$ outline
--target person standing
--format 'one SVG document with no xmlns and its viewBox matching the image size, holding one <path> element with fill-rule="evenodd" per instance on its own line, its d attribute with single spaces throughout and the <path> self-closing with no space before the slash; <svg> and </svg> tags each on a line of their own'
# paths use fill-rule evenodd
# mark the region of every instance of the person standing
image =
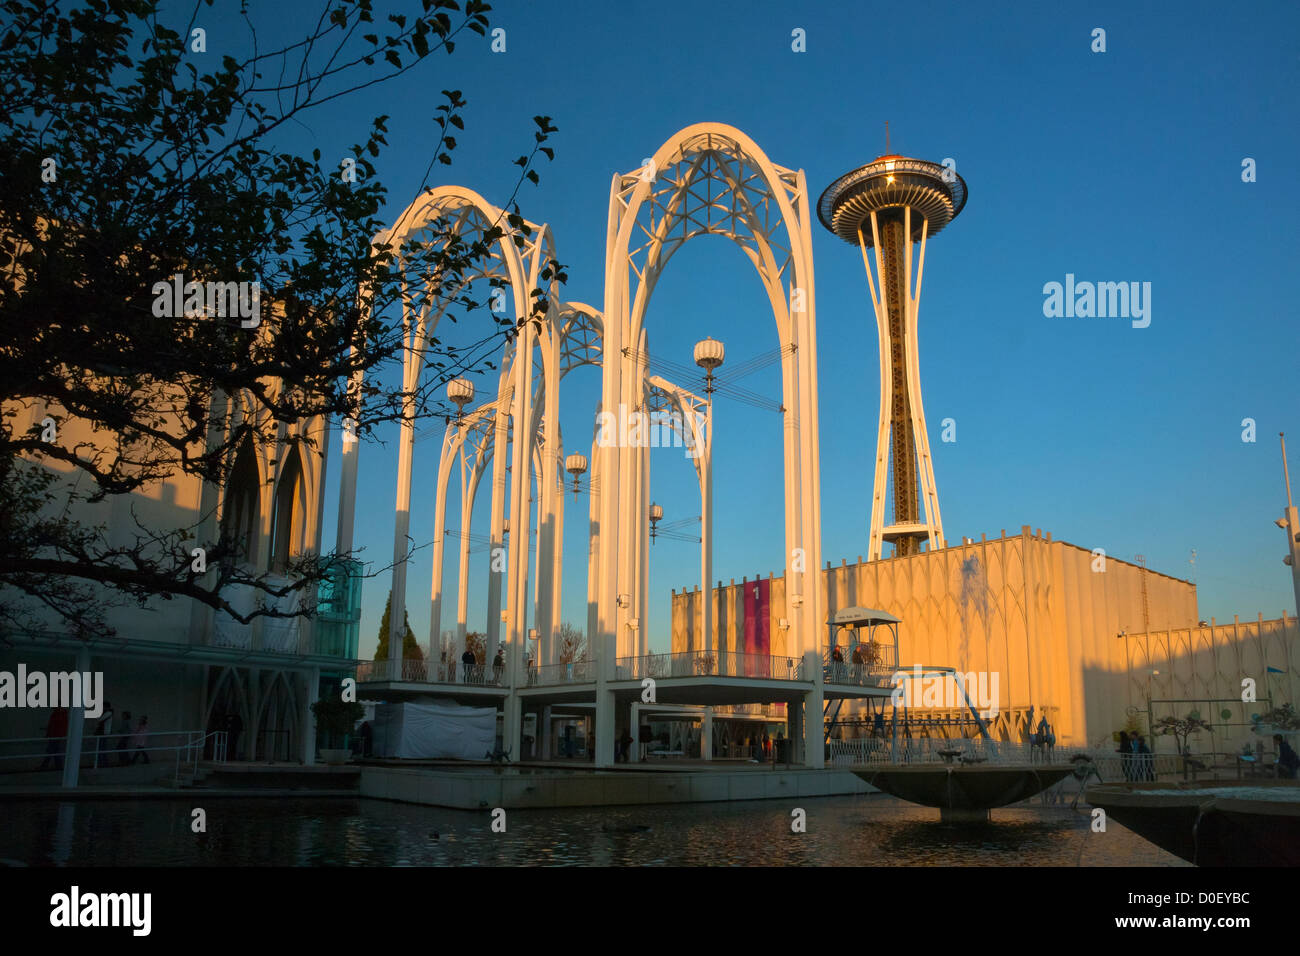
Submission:
<svg viewBox="0 0 1300 956">
<path fill-rule="evenodd" d="M 1147 745 L 1143 735 L 1139 733 L 1134 737 L 1134 749 L 1137 755 L 1137 776 L 1139 780 L 1150 781 L 1155 781 L 1153 754 Z"/>
<path fill-rule="evenodd" d="M 1120 755 L 1123 775 L 1126 781 L 1130 781 L 1133 779 L 1132 766 L 1132 757 L 1129 736 L 1126 731 L 1120 731 L 1117 751 Z"/>
<path fill-rule="evenodd" d="M 471 650 L 467 648 L 461 656 L 462 674 L 463 683 L 471 683 L 474 668 L 477 662 L 475 656 Z"/>
<path fill-rule="evenodd" d="M 147 749 L 148 727 L 148 715 L 142 715 L 134 732 L 131 737 L 131 756 L 129 762 L 133 765 L 142 758 L 145 765 L 151 762 Z"/>
<path fill-rule="evenodd" d="M 237 712 L 232 712 L 227 717 L 227 760 L 234 761 L 239 759 L 239 740 L 243 727 L 243 721 Z"/>
<path fill-rule="evenodd" d="M 39 770 L 44 771 L 53 759 L 54 769 L 61 770 L 63 765 L 63 752 L 66 748 L 66 742 L 69 720 L 69 713 L 67 708 L 56 708 L 52 713 L 46 727 L 47 746 L 46 753 Z"/>
<path fill-rule="evenodd" d="M 108 748 L 114 715 L 111 702 L 105 701 L 104 710 L 95 732 L 96 744 L 93 768 L 97 769 L 103 761 L 107 760 L 104 751 Z"/>
<path fill-rule="evenodd" d="M 499 647 L 493 661 L 493 669 L 494 683 L 500 685 L 503 675 L 505 662 L 504 661 L 503 649 Z"/>
<path fill-rule="evenodd" d="M 116 749 L 118 756 L 118 762 L 120 766 L 126 766 L 131 762 L 128 748 L 133 731 L 132 722 L 132 714 L 128 711 L 124 711 L 119 722 Z"/>
<path fill-rule="evenodd" d="M 1297 775 L 1297 770 L 1300 766 L 1300 756 L 1279 733 L 1272 738 L 1278 746 L 1278 754 L 1276 765 L 1278 778 L 1295 779 Z"/>
<path fill-rule="evenodd" d="M 834 645 L 831 656 L 832 664 L 832 670 L 833 680 L 840 681 L 843 679 L 844 665 L 844 657 L 838 645 Z"/>
</svg>

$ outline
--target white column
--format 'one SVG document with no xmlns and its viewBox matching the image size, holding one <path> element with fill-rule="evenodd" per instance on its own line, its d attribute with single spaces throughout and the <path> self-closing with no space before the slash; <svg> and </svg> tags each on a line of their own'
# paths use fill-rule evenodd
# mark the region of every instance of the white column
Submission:
<svg viewBox="0 0 1300 956">
<path fill-rule="evenodd" d="M 805 677 L 812 676 L 812 689 L 804 694 L 803 707 L 803 722 L 805 759 L 803 764 L 810 769 L 820 769 L 824 767 L 824 712 L 825 701 L 821 654 L 816 650 L 807 650 L 803 656 Z"/>
<path fill-rule="evenodd" d="M 494 453 L 492 469 L 492 488 L 488 560 L 489 566 L 485 642 L 486 664 L 490 664 L 498 647 L 500 636 L 503 579 L 507 573 L 503 570 L 495 570 L 494 566 L 501 568 L 508 566 L 497 562 L 504 546 L 504 523 L 506 468 L 508 463 L 510 411 L 505 398 L 513 386 L 507 378 L 509 371 L 502 371 L 494 433 Z"/>
<path fill-rule="evenodd" d="M 642 523 L 643 530 L 640 536 L 638 561 L 639 571 L 638 580 L 637 617 L 639 626 L 634 635 L 637 656 L 648 655 L 649 608 L 649 537 L 647 528 L 650 503 L 650 448 L 646 444 L 638 450 L 640 462 L 638 496 L 638 514 Z"/>
<path fill-rule="evenodd" d="M 448 668 L 455 666 L 459 674 L 461 657 L 465 649 L 468 630 L 468 606 L 470 535 L 473 507 L 482 473 L 481 465 L 476 465 L 468 479 L 462 481 L 461 522 L 461 532 L 459 546 L 457 600 L 457 623 L 455 641 L 449 652 Z M 464 478 L 464 467 L 461 472 Z"/>
<path fill-rule="evenodd" d="M 78 783 L 85 724 L 86 720 L 84 708 L 70 708 L 69 712 L 67 736 L 61 784 L 63 788 L 76 788 Z M 84 676 L 90 674 L 91 658 L 89 648 L 84 646 L 77 649 L 75 660 L 75 670 Z"/>
<path fill-rule="evenodd" d="M 403 404 L 403 419 L 400 426 L 398 476 L 396 500 L 389 636 L 389 680 L 399 680 L 401 676 L 401 657 L 404 634 L 408 539 L 410 520 L 409 514 L 413 463 L 414 422 L 414 399 L 406 398 Z"/>
<path fill-rule="evenodd" d="M 560 347 L 558 322 L 553 322 L 542 339 L 543 385 L 542 443 L 537 490 L 538 514 L 538 549 L 535 570 L 536 608 L 535 623 L 538 633 L 537 666 L 550 662 L 552 636 L 559 619 L 558 603 L 553 575 L 556 571 L 555 551 L 558 532 L 557 527 L 556 476 L 563 463 L 559 423 Z"/>
<path fill-rule="evenodd" d="M 599 575 L 602 564 L 600 553 L 601 540 L 600 529 L 601 512 L 598 473 L 598 465 L 603 450 L 594 439 L 589 460 L 588 487 L 589 509 L 588 572 L 588 609 L 586 627 L 589 657 L 596 659 L 599 644 L 596 639 L 600 624 L 598 609 L 599 605 L 600 585 Z"/>
<path fill-rule="evenodd" d="M 430 609 L 428 671 L 425 679 L 435 679 L 440 637 L 445 547 L 446 501 L 450 474 L 454 458 L 448 451 L 458 436 L 459 426 L 454 423 L 447 427 L 445 435 L 435 495 Z M 468 527 L 462 529 L 462 540 Z"/>
<path fill-rule="evenodd" d="M 562 594 L 565 505 L 565 496 L 562 477 L 563 471 L 558 469 L 552 486 L 554 526 L 551 569 L 551 598 L 550 609 L 551 625 L 549 634 L 543 636 L 547 647 L 545 662 L 552 665 L 559 662 L 558 642 L 556 638 L 556 631 L 563 620 Z M 564 456 L 563 447 L 561 443 L 556 450 L 557 461 L 562 467 Z M 539 657 L 539 666 L 543 662 Z"/>
<path fill-rule="evenodd" d="M 801 495 L 807 513 L 802 526 L 805 552 L 805 599 L 811 631 L 807 647 L 819 649 L 828 609 L 824 595 L 821 544 L 819 410 L 817 364 L 816 303 L 811 231 L 812 209 L 805 174 L 801 169 L 797 177 L 800 194 L 797 207 L 798 221 L 798 238 L 795 246 L 801 253 L 802 265 L 796 261 L 796 275 L 805 291 L 805 312 L 801 314 L 800 347 L 805 356 L 800 371 L 800 380 L 804 393 L 802 414 L 810 424 L 804 435 L 808 454 L 805 463 L 806 475 L 801 484 Z"/>
<path fill-rule="evenodd" d="M 527 634 L 528 575 L 530 555 L 529 538 L 530 518 L 529 497 L 533 436 L 529 434 L 532 398 L 532 351 L 534 344 L 532 323 L 525 323 L 519 332 L 516 355 L 514 396 L 511 408 L 514 438 L 511 448 L 510 521 L 513 539 L 509 552 L 509 592 L 506 622 L 505 680 L 508 692 L 504 702 L 503 747 L 517 760 L 521 752 L 522 724 L 522 705 L 516 689 L 522 684 L 523 657 Z"/>
<path fill-rule="evenodd" d="M 597 627 L 587 638 L 598 659 L 596 689 L 595 732 L 595 767 L 613 767 L 615 753 L 614 694 L 608 685 L 613 678 L 619 617 L 617 605 L 618 581 L 616 558 L 619 546 L 618 511 L 621 470 L 620 448 L 615 444 L 597 448 L 593 463 L 599 460 L 599 555 L 597 583 Z M 607 263 L 602 374 L 602 410 L 616 414 L 622 396 L 623 334 L 627 311 L 627 264 L 622 262 L 614 266 Z M 617 217 L 619 178 L 616 174 L 612 179 L 608 249 L 613 247 L 613 239 L 619 228 Z"/>
<path fill-rule="evenodd" d="M 699 456 L 702 512 L 701 523 L 701 622 L 705 654 L 714 655 L 712 613 L 712 504 L 713 500 L 711 454 L 713 431 L 713 413 L 711 397 L 709 395 L 705 426 L 702 444 L 697 441 L 697 449 Z"/>
<path fill-rule="evenodd" d="M 713 757 L 713 716 L 714 710 L 712 706 L 704 706 L 701 755 L 703 761 L 711 761 Z"/>
<path fill-rule="evenodd" d="M 355 422 L 350 426 L 345 418 L 343 425 L 342 440 L 342 455 L 336 540 L 336 553 L 341 555 L 351 553 L 354 536 L 355 512 L 359 456 L 359 441 L 355 433 Z"/>
</svg>

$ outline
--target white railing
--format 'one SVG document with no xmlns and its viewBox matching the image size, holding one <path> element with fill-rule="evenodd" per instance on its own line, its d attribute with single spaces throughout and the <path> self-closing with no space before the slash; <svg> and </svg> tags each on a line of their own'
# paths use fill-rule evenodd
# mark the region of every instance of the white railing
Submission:
<svg viewBox="0 0 1300 956">
<path fill-rule="evenodd" d="M 188 764 L 196 771 L 209 739 L 213 741 L 213 761 L 226 761 L 227 735 L 226 731 L 150 731 L 142 734 L 134 732 L 83 736 L 80 757 L 81 762 L 90 759 L 89 770 L 133 766 L 143 754 L 146 765 L 153 763 L 148 754 L 175 753 L 175 776 L 179 779 L 181 767 Z M 0 754 L 0 761 L 41 760 L 40 766 L 12 772 L 42 772 L 50 763 L 56 771 L 61 770 L 66 754 L 66 737 L 11 738 L 0 742 L 5 747 L 20 746 L 23 752 Z M 176 744 L 164 744 L 159 738 L 179 738 Z M 136 746 L 136 740 L 142 737 L 148 741 L 147 746 Z M 45 749 L 27 751 L 28 745 L 37 746 L 43 745 Z M 119 744 L 124 738 L 127 743 L 119 750 Z"/>
<path fill-rule="evenodd" d="M 764 703 L 748 703 L 742 704 L 715 706 L 714 711 L 714 716 L 720 718 L 731 716 L 752 716 L 767 717 L 776 720 L 782 720 L 788 717 L 787 711 L 783 705 Z"/>
<path fill-rule="evenodd" d="M 619 658 L 617 662 L 617 680 L 639 680 L 648 677 L 659 679 L 678 677 L 716 677 L 803 680 L 802 662 L 796 658 L 721 651 L 688 651 Z"/>
<path fill-rule="evenodd" d="M 593 683 L 596 679 L 596 666 L 594 661 L 580 660 L 550 665 L 544 665 L 530 669 L 528 686 L 542 686 L 585 683 Z"/>
<path fill-rule="evenodd" d="M 420 660 L 404 659 L 397 663 L 389 660 L 371 661 L 355 661 L 357 682 L 398 680 L 405 682 L 467 684 L 481 686 L 496 686 L 505 684 L 505 667 L 476 664 L 467 669 L 461 664 L 436 663 Z"/>
<path fill-rule="evenodd" d="M 829 740 L 831 762 L 836 766 L 885 763 L 954 763 L 972 762 L 1000 764 L 1067 761 L 1075 751 L 1058 748 L 1050 753 L 1043 748 L 1032 748 L 1029 744 L 991 740 L 984 738 L 962 739 L 928 738 L 900 738 L 896 740 L 888 736 Z"/>
</svg>

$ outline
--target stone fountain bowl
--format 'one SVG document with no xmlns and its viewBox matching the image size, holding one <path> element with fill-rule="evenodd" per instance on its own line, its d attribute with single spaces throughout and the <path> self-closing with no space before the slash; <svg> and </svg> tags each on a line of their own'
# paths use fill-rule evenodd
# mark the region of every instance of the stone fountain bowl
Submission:
<svg viewBox="0 0 1300 956">
<path fill-rule="evenodd" d="M 915 765 L 856 768 L 851 771 L 866 783 L 895 797 L 925 806 L 940 808 L 942 819 L 987 819 L 989 810 L 1018 802 L 1045 790 L 1074 773 L 1073 764 L 973 765 L 946 765 L 923 764 Z"/>
<path fill-rule="evenodd" d="M 1088 788 L 1086 798 L 1091 805 L 1105 809 L 1107 816 L 1163 849 L 1199 866 L 1300 866 L 1300 783 L 1288 780 L 1241 781 L 1155 782 L 1094 785 Z"/>
</svg>

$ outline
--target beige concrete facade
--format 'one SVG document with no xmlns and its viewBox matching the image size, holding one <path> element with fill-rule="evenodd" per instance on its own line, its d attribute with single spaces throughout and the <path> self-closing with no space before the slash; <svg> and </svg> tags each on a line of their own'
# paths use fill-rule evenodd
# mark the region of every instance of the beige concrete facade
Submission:
<svg viewBox="0 0 1300 956">
<path fill-rule="evenodd" d="M 821 578 L 829 616 L 839 608 L 858 605 L 883 609 L 900 617 L 900 665 L 943 665 L 998 674 L 998 705 L 1004 716 L 1025 713 L 1032 704 L 1040 715 L 1047 711 L 1060 745 L 1096 744 L 1124 725 L 1126 708 L 1134 703 L 1129 659 L 1135 633 L 1168 631 L 1175 635 L 1164 642 L 1197 644 L 1197 592 L 1194 584 L 1058 540 L 1024 525 L 1019 535 L 1001 535 L 906 557 L 825 567 Z M 733 582 L 714 590 L 714 641 L 723 650 L 744 650 L 743 584 Z M 700 590 L 672 592 L 672 650 L 702 647 Z M 788 619 L 783 578 L 772 577 L 770 609 L 771 654 L 785 653 L 782 619 Z M 1219 628 L 1216 655 L 1254 654 L 1225 650 L 1228 639 Z M 1014 740 L 1024 729 L 1011 723 L 1002 728 Z M 1281 638 L 1265 637 L 1271 648 Z"/>
</svg>

